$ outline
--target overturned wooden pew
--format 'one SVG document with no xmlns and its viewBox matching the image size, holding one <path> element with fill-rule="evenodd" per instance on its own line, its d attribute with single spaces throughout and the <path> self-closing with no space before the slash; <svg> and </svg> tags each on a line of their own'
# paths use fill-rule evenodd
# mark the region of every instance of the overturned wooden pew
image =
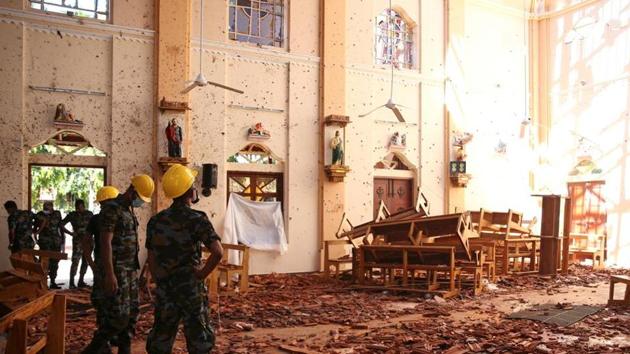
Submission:
<svg viewBox="0 0 630 354">
<path fill-rule="evenodd" d="M 33 300 L 43 295 L 48 291 L 47 280 L 49 259 L 67 259 L 67 254 L 58 252 L 34 250 L 22 250 L 11 255 L 10 261 L 14 269 L 9 270 L 0 273 L 0 302 L 6 307 L 10 309 L 20 306 L 23 302 Z M 35 257 L 39 257 L 38 261 Z"/>
<path fill-rule="evenodd" d="M 0 318 L 0 334 L 8 333 L 8 338 L 6 349 L 6 354 L 35 354 L 41 351 L 51 354 L 61 354 L 65 353 L 65 346 L 64 342 L 65 336 L 66 301 L 65 296 L 56 294 L 53 292 L 49 292 L 21 306 Z M 45 335 L 33 343 L 29 343 L 28 338 L 28 324 L 29 320 L 48 311 L 47 330 Z"/>
</svg>

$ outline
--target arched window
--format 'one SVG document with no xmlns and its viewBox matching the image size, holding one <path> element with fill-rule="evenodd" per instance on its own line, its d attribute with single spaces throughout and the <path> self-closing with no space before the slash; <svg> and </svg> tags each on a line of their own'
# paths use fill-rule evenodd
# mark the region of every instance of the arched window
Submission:
<svg viewBox="0 0 630 354">
<path fill-rule="evenodd" d="M 412 68 L 413 64 L 413 32 L 409 25 L 396 11 L 387 9 L 376 17 L 375 26 L 375 60 L 376 64 L 389 64 L 393 63 L 396 68 Z"/>
<path fill-rule="evenodd" d="M 283 47 L 284 28 L 283 30 L 284 20 L 283 22 L 284 11 L 283 0 L 229 0 L 229 28 L 228 35 L 231 40 L 255 43 L 261 45 Z"/>
<path fill-rule="evenodd" d="M 273 153 L 270 149 L 263 145 L 255 143 L 251 143 L 242 148 L 242 149 L 227 159 L 227 162 L 231 163 L 248 164 L 270 164 L 274 165 L 279 163 L 280 159 L 276 156 Z"/>
</svg>

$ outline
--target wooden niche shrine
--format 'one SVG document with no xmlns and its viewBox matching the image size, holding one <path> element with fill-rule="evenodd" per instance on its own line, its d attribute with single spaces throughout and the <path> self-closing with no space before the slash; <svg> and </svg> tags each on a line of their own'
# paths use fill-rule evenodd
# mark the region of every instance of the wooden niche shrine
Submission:
<svg viewBox="0 0 630 354">
<path fill-rule="evenodd" d="M 346 175 L 351 169 L 345 165 L 346 135 L 345 127 L 350 121 L 348 116 L 336 115 L 330 115 L 325 118 L 324 125 L 325 146 L 324 151 L 326 151 L 325 161 L 331 163 L 324 166 L 325 172 L 331 182 L 343 182 Z"/>
</svg>

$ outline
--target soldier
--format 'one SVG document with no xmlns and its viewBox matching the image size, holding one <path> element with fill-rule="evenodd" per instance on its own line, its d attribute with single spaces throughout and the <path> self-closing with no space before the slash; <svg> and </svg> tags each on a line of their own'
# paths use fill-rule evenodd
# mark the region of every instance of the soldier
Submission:
<svg viewBox="0 0 630 354">
<path fill-rule="evenodd" d="M 100 262 L 99 227 L 98 226 L 100 214 L 95 214 L 91 218 L 87 227 L 87 237 L 82 239 L 83 254 L 93 271 L 93 285 L 91 295 L 91 300 L 92 304 L 96 310 L 96 322 L 98 327 L 103 326 L 103 320 L 104 316 L 102 302 L 103 297 L 102 282 L 102 272 L 99 266 Z M 96 199 L 103 209 L 105 204 L 118 197 L 119 191 L 115 187 L 109 186 L 103 186 L 97 193 Z M 113 338 L 110 338 L 110 341 L 106 343 L 104 352 L 111 353 L 111 348 L 110 344 Z M 92 258 L 92 251 L 94 251 L 94 258 Z"/>
<path fill-rule="evenodd" d="M 49 251 L 62 252 L 65 244 L 61 223 L 62 219 L 61 213 L 57 210 L 54 210 L 53 203 L 52 201 L 45 201 L 43 207 L 43 211 L 37 212 L 37 230 L 34 232 L 39 235 L 38 244 L 40 249 Z M 50 289 L 60 289 L 61 287 L 55 282 L 58 268 L 59 260 L 55 259 L 49 259 L 49 267 Z"/>
<path fill-rule="evenodd" d="M 172 205 L 151 218 L 148 224 L 146 246 L 148 253 L 149 268 L 157 286 L 156 291 L 155 318 L 153 327 L 147 339 L 146 351 L 150 354 L 171 353 L 180 321 L 183 321 L 188 352 L 194 354 L 210 352 L 214 345 L 215 336 L 208 317 L 208 298 L 204 280 L 214 269 L 221 260 L 223 250 L 219 238 L 205 213 L 190 208 L 191 204 L 198 200 L 196 189 L 192 186 L 197 172 L 175 163 L 163 176 L 163 187 L 166 197 L 174 199 Z M 201 267 L 201 251 L 202 243 L 211 250 L 211 257 Z"/>
<path fill-rule="evenodd" d="M 75 288 L 74 278 L 76 274 L 79 262 L 81 262 L 80 274 L 78 284 L 80 288 L 85 287 L 84 276 L 87 270 L 88 264 L 83 254 L 82 240 L 87 237 L 87 227 L 93 215 L 91 211 L 85 209 L 85 204 L 83 200 L 77 199 L 75 202 L 75 211 L 70 212 L 62 221 L 62 227 L 64 232 L 71 235 L 73 237 L 72 244 L 72 261 L 70 271 L 70 279 L 69 288 Z M 72 224 L 73 232 L 68 231 L 64 226 L 68 223 Z"/>
<path fill-rule="evenodd" d="M 16 203 L 13 201 L 6 201 L 4 204 L 5 209 L 9 215 L 7 221 L 8 221 L 9 239 L 9 248 L 13 254 L 23 249 L 34 249 L 33 228 L 35 216 L 32 212 L 24 210 L 19 210 Z"/>
<path fill-rule="evenodd" d="M 138 296 L 138 281 L 136 273 L 139 268 L 138 251 L 137 219 L 134 213 L 134 208 L 140 208 L 144 202 L 150 202 L 154 189 L 154 181 L 147 175 L 136 175 L 131 180 L 131 184 L 125 192 L 114 199 L 103 204 L 99 217 L 99 262 L 96 267 L 102 276 L 102 284 L 103 298 L 101 302 L 103 317 L 90 344 L 85 348 L 84 353 L 99 353 L 106 352 L 110 341 L 116 337 L 118 341 L 118 354 L 131 353 L 131 344 L 139 311 Z"/>
</svg>

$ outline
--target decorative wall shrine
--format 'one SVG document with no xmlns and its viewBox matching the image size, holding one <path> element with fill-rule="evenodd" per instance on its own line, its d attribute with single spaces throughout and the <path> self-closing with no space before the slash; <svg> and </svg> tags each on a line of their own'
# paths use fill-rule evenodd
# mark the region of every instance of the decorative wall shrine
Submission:
<svg viewBox="0 0 630 354">
<path fill-rule="evenodd" d="M 248 137 L 247 135 L 248 140 L 258 141 L 263 140 L 267 140 L 271 138 L 271 135 L 269 131 L 265 129 L 260 121 L 253 126 L 248 129 Z"/>
<path fill-rule="evenodd" d="M 85 124 L 82 121 L 75 119 L 72 113 L 66 110 L 65 104 L 61 103 L 57 105 L 53 124 L 56 128 L 60 130 L 66 129 L 81 130 Z"/>
<path fill-rule="evenodd" d="M 331 163 L 325 165 L 324 169 L 326 174 L 331 182 L 343 182 L 346 175 L 351 169 L 345 165 L 345 152 L 346 140 L 345 127 L 350 121 L 348 116 L 334 115 L 330 115 L 325 118 L 325 134 L 327 146 L 324 150 L 329 152 L 324 160 Z"/>
<path fill-rule="evenodd" d="M 460 187 L 466 187 L 472 175 L 466 173 L 466 161 L 467 153 L 466 155 L 465 145 L 471 141 L 473 137 L 472 133 L 464 132 L 459 132 L 454 135 L 453 144 L 455 160 L 449 162 L 449 176 L 453 185 Z"/>
<path fill-rule="evenodd" d="M 399 132 L 395 132 L 391 137 L 389 143 L 389 149 L 392 150 L 396 150 L 401 151 L 406 149 L 406 134 L 400 134 Z"/>
</svg>

